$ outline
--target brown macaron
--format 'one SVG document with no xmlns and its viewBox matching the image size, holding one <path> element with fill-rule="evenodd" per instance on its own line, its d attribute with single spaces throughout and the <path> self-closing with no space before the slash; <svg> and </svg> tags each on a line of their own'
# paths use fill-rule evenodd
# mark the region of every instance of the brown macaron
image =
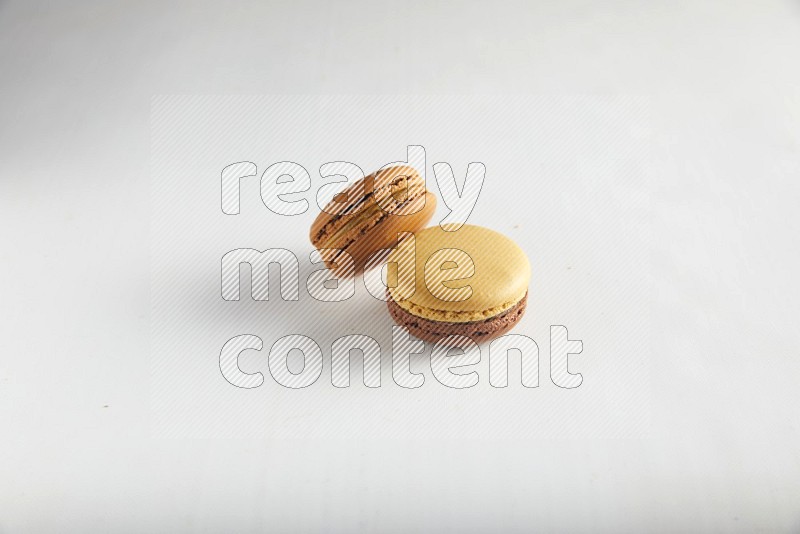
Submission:
<svg viewBox="0 0 800 534">
<path fill-rule="evenodd" d="M 460 322 L 437 321 L 414 315 L 400 307 L 394 300 L 389 299 L 388 304 L 389 312 L 396 324 L 407 327 L 410 333 L 416 337 L 428 341 L 435 342 L 442 338 L 454 335 L 466 336 L 476 342 L 485 342 L 499 337 L 513 329 L 525 313 L 527 302 L 527 293 L 517 304 L 502 313 L 480 321 Z"/>
<path fill-rule="evenodd" d="M 310 242 L 320 253 L 328 268 L 344 275 L 363 271 L 369 258 L 377 251 L 397 246 L 398 233 L 415 232 L 424 227 L 432 217 L 436 207 L 436 196 L 426 191 L 424 180 L 414 168 L 407 166 L 396 166 L 380 170 L 350 185 L 328 203 L 312 224 L 310 231 Z"/>
</svg>

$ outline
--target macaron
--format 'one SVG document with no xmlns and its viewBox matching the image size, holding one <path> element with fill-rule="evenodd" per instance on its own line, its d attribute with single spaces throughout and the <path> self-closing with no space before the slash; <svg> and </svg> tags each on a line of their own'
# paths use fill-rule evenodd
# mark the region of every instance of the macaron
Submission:
<svg viewBox="0 0 800 534">
<path fill-rule="evenodd" d="M 380 170 L 350 185 L 330 201 L 312 224 L 310 231 L 311 244 L 320 252 L 327 267 L 342 274 L 356 273 L 364 270 L 367 261 L 376 251 L 396 247 L 399 233 L 414 232 L 426 226 L 436 210 L 436 197 L 426 190 L 424 180 L 414 168 L 407 166 L 395 166 Z"/>
<path fill-rule="evenodd" d="M 531 270 L 528 258 L 519 246 L 508 237 L 489 229 L 472 225 L 464 225 L 452 232 L 458 225 L 445 225 L 444 229 L 437 225 L 415 233 L 415 239 L 403 240 L 388 257 L 388 308 L 392 318 L 399 325 L 406 327 L 412 335 L 427 341 L 435 341 L 450 335 L 466 336 L 477 342 L 484 342 L 498 337 L 512 329 L 523 317 L 526 307 Z"/>
</svg>

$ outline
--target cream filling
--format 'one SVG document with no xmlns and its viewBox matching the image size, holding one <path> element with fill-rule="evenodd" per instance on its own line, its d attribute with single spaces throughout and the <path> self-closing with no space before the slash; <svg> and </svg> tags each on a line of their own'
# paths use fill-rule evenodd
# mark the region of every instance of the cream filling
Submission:
<svg viewBox="0 0 800 534">
<path fill-rule="evenodd" d="M 334 232 L 332 236 L 322 242 L 318 248 L 324 249 L 335 248 L 340 248 L 336 245 L 349 233 L 370 221 L 380 219 L 376 216 L 385 211 L 378 203 L 372 202 L 355 215 L 353 219 L 344 224 L 341 228 Z M 421 209 L 419 203 L 425 201 L 425 190 L 422 189 L 422 195 L 416 195 L 411 199 L 396 205 L 391 212 L 386 212 L 387 215 L 406 215 L 411 209 Z"/>
<path fill-rule="evenodd" d="M 362 225 L 367 221 L 371 220 L 372 217 L 379 212 L 382 211 L 379 205 L 375 204 L 361 211 L 355 218 L 344 225 L 330 237 L 323 242 L 319 248 L 337 248 L 335 245 L 343 236 Z"/>
</svg>

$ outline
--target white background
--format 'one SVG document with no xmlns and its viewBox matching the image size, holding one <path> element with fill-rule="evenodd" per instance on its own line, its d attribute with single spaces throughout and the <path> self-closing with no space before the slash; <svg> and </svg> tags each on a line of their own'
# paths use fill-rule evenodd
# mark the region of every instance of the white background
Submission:
<svg viewBox="0 0 800 534">
<path fill-rule="evenodd" d="M 648 101 L 642 97 L 475 96 L 154 97 L 152 117 L 151 300 L 153 434 L 166 437 L 221 437 L 391 439 L 424 440 L 430 447 L 447 447 L 452 439 L 511 440 L 548 437 L 642 437 L 649 425 L 651 244 Z M 316 193 L 329 199 L 337 189 L 317 171 L 328 160 L 354 161 L 370 171 L 406 158 L 426 176 L 427 187 L 440 199 L 432 224 L 439 224 L 449 212 L 439 181 L 445 178 L 436 162 L 447 161 L 462 184 L 468 163 L 481 161 L 487 173 L 467 221 L 511 236 L 528 256 L 533 274 L 529 289 L 529 311 L 512 333 L 536 340 L 540 348 L 540 390 L 522 388 L 518 355 L 510 359 L 509 388 L 499 391 L 489 384 L 489 345 L 483 346 L 477 387 L 463 391 L 448 390 L 431 374 L 430 351 L 411 358 L 411 371 L 428 375 L 418 391 L 398 387 L 392 375 L 393 348 L 391 340 L 393 323 L 384 302 L 367 293 L 363 276 L 357 276 L 353 296 L 341 302 L 320 302 L 311 297 L 305 280 L 322 266 L 310 263 L 309 228 L 320 210 Z M 229 251 L 242 248 L 289 250 L 299 261 L 299 294 L 296 301 L 280 299 L 278 271 L 271 273 L 269 301 L 254 301 L 250 296 L 250 268 L 242 269 L 239 301 L 224 301 L 221 295 L 221 258 Z M 325 372 L 308 390 L 285 390 L 271 377 L 267 362 L 273 344 L 285 335 L 307 335 L 323 348 Z M 351 363 L 351 390 L 342 391 L 331 385 L 330 347 L 337 338 L 353 334 L 370 336 L 380 344 L 383 352 L 381 391 L 365 388 L 360 355 Z M 286 159 L 296 161 L 312 174 L 310 191 L 285 196 L 309 208 L 294 217 L 269 211 L 261 197 L 260 178 L 270 164 Z M 549 381 L 550 325 L 564 325 L 586 345 L 586 352 L 573 357 L 570 369 L 586 376 L 586 383 L 568 392 Z M 242 354 L 238 364 L 247 373 L 265 373 L 269 380 L 257 390 L 237 389 L 221 377 L 220 350 L 229 339 L 243 334 L 260 336 L 264 350 Z M 226 216 L 220 207 L 221 168 L 245 158 L 257 164 L 256 176 L 240 179 L 240 213 Z M 407 155 L 409 139 L 424 146 L 425 159 Z M 294 351 L 287 360 L 295 373 L 303 368 L 302 355 Z M 264 180 L 265 197 L 269 200 L 268 178 Z"/>
<path fill-rule="evenodd" d="M 791 2 L 619 2 L 403 4 L 208 4 L 76 4 L 0 3 L 0 186 L 2 251 L 0 371 L 0 532 L 113 531 L 486 531 L 490 530 L 603 531 L 796 531 L 800 526 L 800 439 L 796 409 L 800 371 L 796 237 L 800 163 L 800 6 Z M 450 440 L 392 437 L 339 436 L 206 439 L 154 436 L 151 405 L 150 110 L 152 94 L 389 94 L 642 95 L 650 101 L 650 343 L 649 428 L 633 437 L 457 436 Z M 545 380 L 535 394 L 555 395 Z M 373 154 L 380 162 L 403 154 Z"/>
</svg>

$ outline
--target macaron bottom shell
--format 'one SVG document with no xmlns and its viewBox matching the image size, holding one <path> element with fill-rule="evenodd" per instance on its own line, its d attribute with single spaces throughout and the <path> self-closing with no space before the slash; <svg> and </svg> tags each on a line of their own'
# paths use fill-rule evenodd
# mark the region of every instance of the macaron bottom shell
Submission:
<svg viewBox="0 0 800 534">
<path fill-rule="evenodd" d="M 398 325 L 406 327 L 413 336 L 426 341 L 434 342 L 451 335 L 459 335 L 467 337 L 478 343 L 488 341 L 501 336 L 514 328 L 525 313 L 527 302 L 527 293 L 519 302 L 509 309 L 495 316 L 480 321 L 470 322 L 450 322 L 436 321 L 415 315 L 402 308 L 390 297 L 387 302 L 388 309 L 391 316 Z"/>
</svg>

